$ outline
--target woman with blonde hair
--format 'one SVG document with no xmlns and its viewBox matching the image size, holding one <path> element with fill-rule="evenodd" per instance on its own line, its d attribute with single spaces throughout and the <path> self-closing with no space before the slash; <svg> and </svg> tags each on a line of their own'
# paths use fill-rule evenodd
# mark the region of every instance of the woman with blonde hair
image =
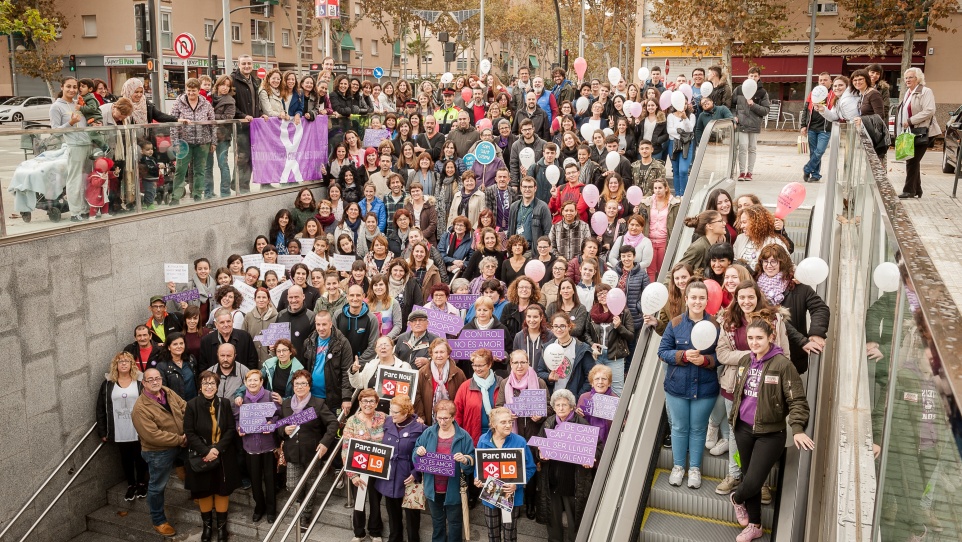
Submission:
<svg viewBox="0 0 962 542">
<path fill-rule="evenodd" d="M 112 359 L 97 397 L 96 415 L 98 435 L 103 442 L 111 442 L 115 444 L 120 454 L 122 468 L 128 483 L 125 500 L 129 501 L 147 496 L 148 467 L 141 455 L 141 449 L 137 432 L 131 420 L 132 409 L 143 389 L 141 381 L 142 376 L 132 355 L 126 352 L 121 352 Z"/>
</svg>

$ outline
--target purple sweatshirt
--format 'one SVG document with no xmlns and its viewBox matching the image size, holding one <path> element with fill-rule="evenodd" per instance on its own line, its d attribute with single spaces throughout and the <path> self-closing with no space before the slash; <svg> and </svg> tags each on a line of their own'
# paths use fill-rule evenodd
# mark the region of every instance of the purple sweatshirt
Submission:
<svg viewBox="0 0 962 542">
<path fill-rule="evenodd" d="M 776 345 L 772 345 L 769 350 L 761 360 L 757 359 L 754 353 L 750 354 L 749 374 L 745 382 L 743 394 L 739 409 L 739 418 L 748 425 L 754 426 L 758 397 L 764 365 L 766 361 L 778 354 L 783 354 L 782 349 Z"/>
<path fill-rule="evenodd" d="M 592 416 L 586 413 L 584 416 L 585 420 L 592 426 L 600 428 L 598 442 L 605 443 L 612 424 L 611 420 Z M 578 401 L 577 407 L 582 409 L 583 412 L 587 412 L 590 409 L 586 406 L 591 402 L 593 397 L 597 393 L 592 389 L 581 395 Z M 610 387 L 603 395 L 616 396 Z"/>
<path fill-rule="evenodd" d="M 245 451 L 251 454 L 258 454 L 271 452 L 277 447 L 275 443 L 273 432 L 267 433 L 246 434 L 241 438 L 243 447 Z M 271 393 L 265 388 L 261 388 L 260 392 L 256 395 L 252 396 L 249 391 L 245 391 L 243 398 L 243 403 L 271 403 Z M 235 404 L 235 422 L 237 425 L 237 431 L 241 432 L 239 424 L 240 410 Z M 277 419 L 276 413 L 273 419 Z"/>
</svg>

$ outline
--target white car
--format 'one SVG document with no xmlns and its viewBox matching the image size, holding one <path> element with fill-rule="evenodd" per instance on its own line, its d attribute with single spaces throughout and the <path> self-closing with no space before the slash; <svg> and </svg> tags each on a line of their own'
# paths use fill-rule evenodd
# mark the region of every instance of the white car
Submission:
<svg viewBox="0 0 962 542">
<path fill-rule="evenodd" d="M 38 121 L 49 120 L 49 113 L 53 100 L 48 96 L 42 96 L 32 97 L 22 96 L 12 98 L 0 105 L 0 123 L 28 121 Z"/>
</svg>

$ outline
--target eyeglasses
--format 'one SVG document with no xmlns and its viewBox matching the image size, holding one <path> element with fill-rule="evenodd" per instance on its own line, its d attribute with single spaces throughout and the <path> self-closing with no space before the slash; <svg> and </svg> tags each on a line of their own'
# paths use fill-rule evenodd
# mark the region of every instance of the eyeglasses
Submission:
<svg viewBox="0 0 962 542">
<path fill-rule="evenodd" d="M 161 309 L 165 308 L 165 305 L 161 304 L 155 304 L 151 305 L 151 308 L 156 309 Z"/>
<path fill-rule="evenodd" d="M 400 415 L 401 413 L 400 411 L 395 409 L 391 409 L 389 412 L 389 414 L 393 416 Z"/>
<path fill-rule="evenodd" d="M 723 223 L 725 222 L 724 219 L 720 219 L 720 220 L 711 221 L 709 224 Z"/>
<path fill-rule="evenodd" d="M 779 261 L 775 259 L 768 259 L 762 261 L 762 264 L 767 267 L 776 267 L 779 265 Z"/>
<path fill-rule="evenodd" d="M 377 400 L 373 399 L 365 399 L 360 401 L 360 404 L 369 404 L 367 405 L 373 404 L 377 404 Z"/>
<path fill-rule="evenodd" d="M 452 420 L 452 417 L 447 417 L 435 416 L 435 419 L 439 422 L 446 422 Z"/>
<path fill-rule="evenodd" d="M 150 378 L 144 379 L 144 382 L 149 383 L 153 383 L 162 382 L 162 378 L 158 377 L 153 377 L 155 378 Z"/>
<path fill-rule="evenodd" d="M 293 385 L 295 387 L 302 387 L 310 385 L 305 381 L 296 381 L 298 382 L 294 382 Z"/>
<path fill-rule="evenodd" d="M 281 347 L 279 348 L 275 348 L 275 353 L 286 353 L 290 352 L 289 348 Z"/>
<path fill-rule="evenodd" d="M 206 381 L 201 384 L 201 386 L 205 388 L 208 387 L 214 387 L 216 388 L 218 384 L 217 382 Z"/>
<path fill-rule="evenodd" d="M 509 364 L 512 366 L 527 366 L 529 362 L 525 361 L 513 361 Z"/>
</svg>

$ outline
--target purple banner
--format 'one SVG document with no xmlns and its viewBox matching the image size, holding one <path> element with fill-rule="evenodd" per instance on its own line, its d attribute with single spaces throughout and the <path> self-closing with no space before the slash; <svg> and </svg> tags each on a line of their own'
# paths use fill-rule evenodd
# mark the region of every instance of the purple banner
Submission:
<svg viewBox="0 0 962 542">
<path fill-rule="evenodd" d="M 188 302 L 197 299 L 200 297 L 198 289 L 192 289 L 174 293 L 163 296 L 164 301 L 173 301 L 178 303 L 183 302 Z"/>
<path fill-rule="evenodd" d="M 248 403 L 240 406 L 239 415 L 239 430 L 246 434 L 269 432 L 275 430 L 267 420 L 275 415 L 277 411 L 277 405 L 272 402 L 267 403 Z"/>
<path fill-rule="evenodd" d="M 321 179 L 324 164 L 328 162 L 328 116 L 319 116 L 313 121 L 304 121 L 299 124 L 277 118 L 264 119 L 256 118 L 250 122 L 251 138 L 251 149 L 253 170 L 252 181 L 259 184 L 274 183 L 294 183 Z"/>
<path fill-rule="evenodd" d="M 448 303 L 459 309 L 466 310 L 471 308 L 479 296 L 468 294 L 453 294 L 448 297 Z"/>
<path fill-rule="evenodd" d="M 458 336 L 464 327 L 464 322 L 460 316 L 438 310 L 433 308 L 414 305 L 413 310 L 424 310 L 429 318 L 427 330 L 443 338 L 445 335 Z"/>
<path fill-rule="evenodd" d="M 273 346 L 277 341 L 282 339 L 291 340 L 291 329 L 289 322 L 269 324 L 267 328 L 263 329 L 261 333 L 253 337 L 253 340 L 259 342 L 264 346 Z"/>
<path fill-rule="evenodd" d="M 515 414 L 520 417 L 529 417 L 536 416 L 545 417 L 547 414 L 547 399 L 546 390 L 540 389 L 532 390 L 526 389 L 521 391 L 519 396 L 513 398 L 513 402 L 504 404 Z"/>
<path fill-rule="evenodd" d="M 298 413 L 293 414 L 285 418 L 283 418 L 272 424 L 267 424 L 270 426 L 279 427 L 293 425 L 298 425 L 298 426 L 311 421 L 317 419 L 315 408 L 311 407 L 305 409 Z"/>
<path fill-rule="evenodd" d="M 613 420 L 619 403 L 619 398 L 615 396 L 611 396 L 603 394 L 596 393 L 591 400 L 586 403 L 586 414 L 594 417 L 609 420 Z"/>
<path fill-rule="evenodd" d="M 458 338 L 449 340 L 448 343 L 452 350 L 451 359 L 460 360 L 468 360 L 473 353 L 481 348 L 486 348 L 492 351 L 494 359 L 504 359 L 506 356 L 504 349 L 504 329 L 493 329 L 491 330 L 463 330 Z"/>
<path fill-rule="evenodd" d="M 424 456 L 418 456 L 415 458 L 414 467 L 416 471 L 426 473 L 449 477 L 453 477 L 457 475 L 456 467 L 456 463 L 452 455 L 427 452 Z"/>
<path fill-rule="evenodd" d="M 529 446 L 538 447 L 541 458 L 556 460 L 573 464 L 594 466 L 595 460 L 595 454 L 600 428 L 592 426 L 562 422 L 554 429 L 544 429 L 548 438 L 538 437 L 531 437 L 528 442 Z"/>
</svg>

